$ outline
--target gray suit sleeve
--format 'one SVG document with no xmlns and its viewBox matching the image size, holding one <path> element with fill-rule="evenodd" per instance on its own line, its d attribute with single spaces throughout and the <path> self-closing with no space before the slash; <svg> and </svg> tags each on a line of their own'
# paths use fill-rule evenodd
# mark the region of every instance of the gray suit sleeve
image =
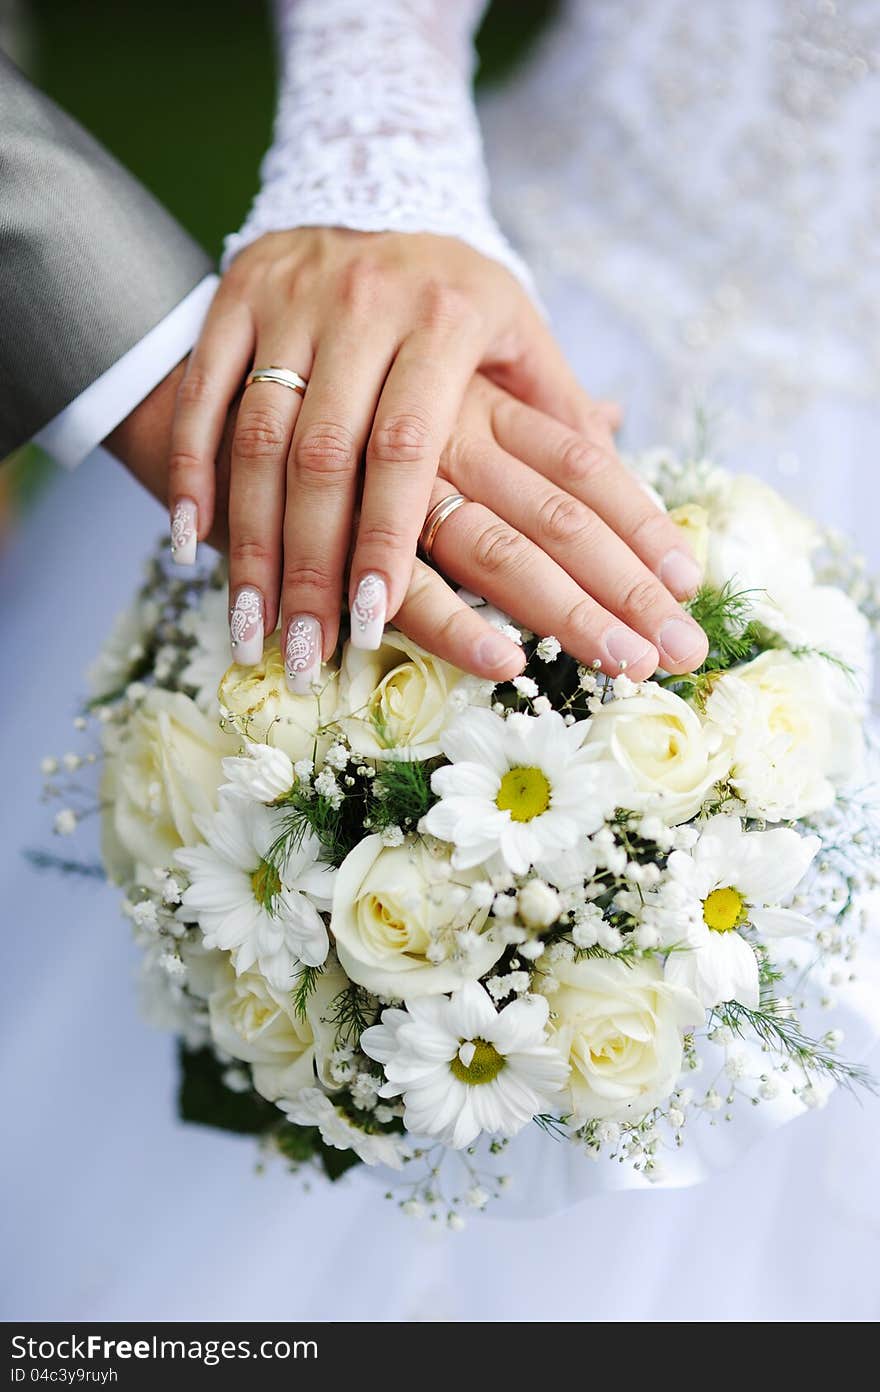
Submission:
<svg viewBox="0 0 880 1392">
<path fill-rule="evenodd" d="M 39 91 L 0 52 L 0 460 L 47 423 L 169 313 L 212 268 L 209 258 L 150 194 L 89 135 Z"/>
</svg>

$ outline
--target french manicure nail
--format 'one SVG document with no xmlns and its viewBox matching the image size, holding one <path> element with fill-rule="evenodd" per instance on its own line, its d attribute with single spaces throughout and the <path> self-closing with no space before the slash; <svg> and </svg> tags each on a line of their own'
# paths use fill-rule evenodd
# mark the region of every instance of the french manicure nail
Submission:
<svg viewBox="0 0 880 1392">
<path fill-rule="evenodd" d="M 176 501 L 171 520 L 171 555 L 174 562 L 181 565 L 191 565 L 195 563 L 197 550 L 198 520 L 196 503 L 192 499 L 183 498 Z"/>
<path fill-rule="evenodd" d="M 229 616 L 230 643 L 233 659 L 237 664 L 247 666 L 254 665 L 262 658 L 264 633 L 263 606 L 261 593 L 253 587 L 245 586 L 238 591 Z"/>
<path fill-rule="evenodd" d="M 659 573 L 661 581 L 678 597 L 692 596 L 699 589 L 702 579 L 702 572 L 697 563 L 686 553 L 678 548 L 668 552 L 661 563 Z"/>
<path fill-rule="evenodd" d="M 286 680 L 290 691 L 297 695 L 306 695 L 311 692 L 313 684 L 320 676 L 322 661 L 322 633 L 319 621 L 312 615 L 300 615 L 291 620 L 288 627 L 284 651 Z"/>
<path fill-rule="evenodd" d="M 485 635 L 479 639 L 475 652 L 476 663 L 482 668 L 495 671 L 508 666 L 514 661 L 518 661 L 519 665 L 517 670 L 521 671 L 525 664 L 525 654 L 520 647 L 497 632 Z"/>
<path fill-rule="evenodd" d="M 388 603 L 386 582 L 378 575 L 369 572 L 359 581 L 351 608 L 351 643 L 354 648 L 368 650 L 378 650 L 382 640 Z"/>
<path fill-rule="evenodd" d="M 626 667 L 634 665 L 645 658 L 653 651 L 652 644 L 628 628 L 619 625 L 610 629 L 605 636 L 605 647 L 613 663 L 617 664 L 622 670 Z"/>
<path fill-rule="evenodd" d="M 665 654 L 677 663 L 683 662 L 697 655 L 705 646 L 704 634 L 697 624 L 685 619 L 674 618 L 667 621 L 662 627 L 659 634 L 660 643 Z"/>
</svg>

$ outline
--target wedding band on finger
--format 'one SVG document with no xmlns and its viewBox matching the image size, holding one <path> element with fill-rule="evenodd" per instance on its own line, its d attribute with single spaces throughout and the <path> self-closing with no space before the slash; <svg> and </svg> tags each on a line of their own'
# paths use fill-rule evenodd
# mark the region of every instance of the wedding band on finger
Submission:
<svg viewBox="0 0 880 1392">
<path fill-rule="evenodd" d="M 294 371 L 274 364 L 264 368 L 254 368 L 245 380 L 245 388 L 253 384 L 262 382 L 282 385 L 304 396 L 309 381 Z"/>
<path fill-rule="evenodd" d="M 426 559 L 431 560 L 434 543 L 440 527 L 456 510 L 470 500 L 459 493 L 452 493 L 438 502 L 427 514 L 419 539 L 419 544 Z"/>
</svg>

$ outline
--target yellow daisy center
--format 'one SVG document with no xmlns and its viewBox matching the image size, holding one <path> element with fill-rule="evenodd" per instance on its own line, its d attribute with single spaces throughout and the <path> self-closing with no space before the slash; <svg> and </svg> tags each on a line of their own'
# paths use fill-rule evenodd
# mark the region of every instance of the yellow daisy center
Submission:
<svg viewBox="0 0 880 1392">
<path fill-rule="evenodd" d="M 250 876 L 254 897 L 262 905 L 268 905 L 271 901 L 281 890 L 281 879 L 275 867 L 265 860 L 261 859 L 257 867 Z"/>
<path fill-rule="evenodd" d="M 703 902 L 703 919 L 711 930 L 722 933 L 734 930 L 744 921 L 746 914 L 745 901 L 738 891 L 731 887 L 724 887 L 713 890 Z"/>
<path fill-rule="evenodd" d="M 462 1044 L 458 1052 L 450 1062 L 450 1070 L 459 1081 L 469 1085 L 478 1085 L 492 1082 L 504 1067 L 506 1062 L 505 1057 L 496 1050 L 493 1045 L 482 1039 L 475 1039 Z"/>
<path fill-rule="evenodd" d="M 502 777 L 495 803 L 500 810 L 509 812 L 513 821 L 527 822 L 546 812 L 550 802 L 551 786 L 543 770 L 533 767 L 514 767 Z"/>
</svg>

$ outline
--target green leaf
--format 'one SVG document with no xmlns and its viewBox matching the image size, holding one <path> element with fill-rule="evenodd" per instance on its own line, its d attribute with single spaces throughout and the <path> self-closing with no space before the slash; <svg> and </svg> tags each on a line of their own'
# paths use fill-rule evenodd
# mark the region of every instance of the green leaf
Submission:
<svg viewBox="0 0 880 1392">
<path fill-rule="evenodd" d="M 182 1120 L 241 1134 L 259 1135 L 277 1124 L 278 1110 L 252 1091 L 239 1093 L 232 1091 L 221 1080 L 226 1066 L 219 1063 L 211 1049 L 192 1050 L 181 1044 L 179 1051 L 181 1075 L 178 1093 L 178 1111 Z"/>
</svg>

